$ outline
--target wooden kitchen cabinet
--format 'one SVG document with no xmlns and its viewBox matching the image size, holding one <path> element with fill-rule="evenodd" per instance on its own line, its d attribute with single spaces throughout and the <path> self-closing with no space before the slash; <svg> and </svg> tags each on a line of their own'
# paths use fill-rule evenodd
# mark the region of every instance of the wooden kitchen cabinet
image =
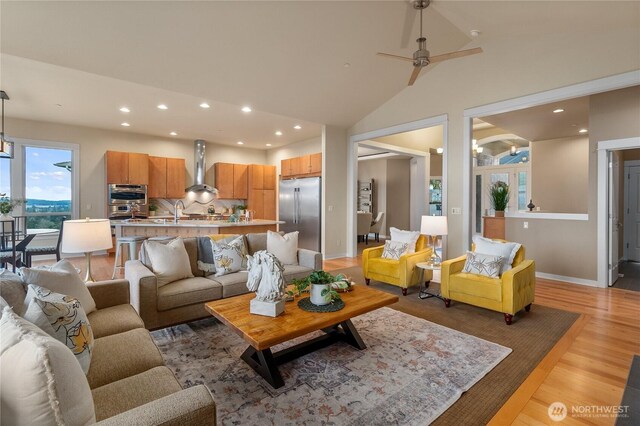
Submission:
<svg viewBox="0 0 640 426">
<path fill-rule="evenodd" d="M 253 164 L 249 166 L 249 190 L 256 189 L 264 189 L 264 165 L 255 165 Z"/>
<path fill-rule="evenodd" d="M 217 197 L 220 199 L 241 199 L 243 200 L 248 198 L 248 170 L 249 166 L 243 164 L 223 163 L 214 163 L 215 185 L 219 192 Z"/>
<path fill-rule="evenodd" d="M 304 177 L 311 176 L 319 176 L 322 171 L 322 154 L 319 153 L 307 155 L 281 160 L 281 177 L 284 178 Z"/>
<path fill-rule="evenodd" d="M 276 190 L 276 167 L 272 166 L 265 165 L 263 168 L 263 190 Z"/>
<path fill-rule="evenodd" d="M 166 158 L 166 198 L 173 199 L 184 198 L 186 185 L 186 163 L 185 159 L 179 158 Z"/>
<path fill-rule="evenodd" d="M 276 183 L 276 173 L 275 166 L 265 165 L 249 165 L 249 186 L 248 209 L 252 211 L 255 219 L 270 219 L 275 220 L 276 214 L 276 193 L 275 189 Z"/>
<path fill-rule="evenodd" d="M 105 155 L 107 182 L 109 184 L 128 184 L 149 185 L 149 156 L 146 154 L 122 152 L 110 151 L 106 151 Z"/>
<path fill-rule="evenodd" d="M 276 190 L 263 190 L 263 215 L 262 219 L 275 220 L 276 218 Z"/>
<path fill-rule="evenodd" d="M 161 157 L 149 156 L 149 173 L 148 198 L 165 198 L 167 191 L 167 158 Z"/>
</svg>

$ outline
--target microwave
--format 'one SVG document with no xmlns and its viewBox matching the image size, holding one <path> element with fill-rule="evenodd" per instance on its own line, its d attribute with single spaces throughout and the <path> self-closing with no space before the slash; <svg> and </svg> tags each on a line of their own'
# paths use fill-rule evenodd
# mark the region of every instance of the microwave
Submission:
<svg viewBox="0 0 640 426">
<path fill-rule="evenodd" d="M 116 184 L 108 184 L 108 202 L 109 206 L 124 205 L 131 203 L 136 203 L 140 205 L 147 205 L 147 185 Z"/>
</svg>

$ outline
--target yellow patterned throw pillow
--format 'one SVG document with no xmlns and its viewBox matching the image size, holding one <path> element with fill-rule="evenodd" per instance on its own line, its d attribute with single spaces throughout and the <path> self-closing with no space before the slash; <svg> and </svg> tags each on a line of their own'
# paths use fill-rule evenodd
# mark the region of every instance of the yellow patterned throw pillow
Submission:
<svg viewBox="0 0 640 426">
<path fill-rule="evenodd" d="M 215 268 L 215 276 L 217 277 L 236 272 L 246 268 L 246 257 L 247 251 L 244 244 L 244 240 L 242 236 L 238 236 L 238 237 L 228 242 L 223 242 L 224 240 L 219 242 L 211 241 Z"/>
<path fill-rule="evenodd" d="M 55 293 L 45 288 L 33 284 L 28 286 L 27 296 L 25 300 L 26 311 L 23 317 L 41 329 L 67 346 L 72 352 L 80 364 L 84 373 L 88 374 L 94 342 L 93 335 L 87 316 L 79 301 L 73 297 Z"/>
</svg>

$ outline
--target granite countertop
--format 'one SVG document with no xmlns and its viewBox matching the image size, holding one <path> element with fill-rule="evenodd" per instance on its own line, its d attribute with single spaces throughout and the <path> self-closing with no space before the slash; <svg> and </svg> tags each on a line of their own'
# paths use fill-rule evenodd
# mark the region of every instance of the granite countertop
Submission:
<svg viewBox="0 0 640 426">
<path fill-rule="evenodd" d="M 229 222 L 225 220 L 210 221 L 204 220 L 188 220 L 182 219 L 175 223 L 168 219 L 150 218 L 148 219 L 140 219 L 125 221 L 112 221 L 112 224 L 116 226 L 141 227 L 206 227 L 210 228 L 229 227 L 257 226 L 281 224 L 286 223 L 283 221 L 256 219 L 249 222 Z"/>
</svg>

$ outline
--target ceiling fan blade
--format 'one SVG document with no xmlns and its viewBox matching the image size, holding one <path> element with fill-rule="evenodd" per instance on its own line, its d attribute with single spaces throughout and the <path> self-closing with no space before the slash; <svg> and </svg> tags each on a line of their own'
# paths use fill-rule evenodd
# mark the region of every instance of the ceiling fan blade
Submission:
<svg viewBox="0 0 640 426">
<path fill-rule="evenodd" d="M 475 54 L 482 53 L 483 51 L 481 47 L 476 48 L 458 51 L 429 57 L 429 63 L 435 63 L 440 62 L 446 60 L 458 58 Z"/>
<path fill-rule="evenodd" d="M 421 66 L 414 66 L 414 69 L 412 73 L 409 81 L 408 86 L 412 86 L 416 80 L 420 72 L 423 67 Z"/>
<path fill-rule="evenodd" d="M 408 44 L 412 37 L 413 28 L 417 15 L 412 3 L 410 2 L 406 2 L 406 8 L 404 21 L 401 39 L 401 48 L 406 48 Z"/>
<path fill-rule="evenodd" d="M 381 52 L 377 52 L 377 55 L 380 56 L 407 61 L 413 62 L 413 58 L 406 57 L 402 56 L 385 53 Z"/>
</svg>

